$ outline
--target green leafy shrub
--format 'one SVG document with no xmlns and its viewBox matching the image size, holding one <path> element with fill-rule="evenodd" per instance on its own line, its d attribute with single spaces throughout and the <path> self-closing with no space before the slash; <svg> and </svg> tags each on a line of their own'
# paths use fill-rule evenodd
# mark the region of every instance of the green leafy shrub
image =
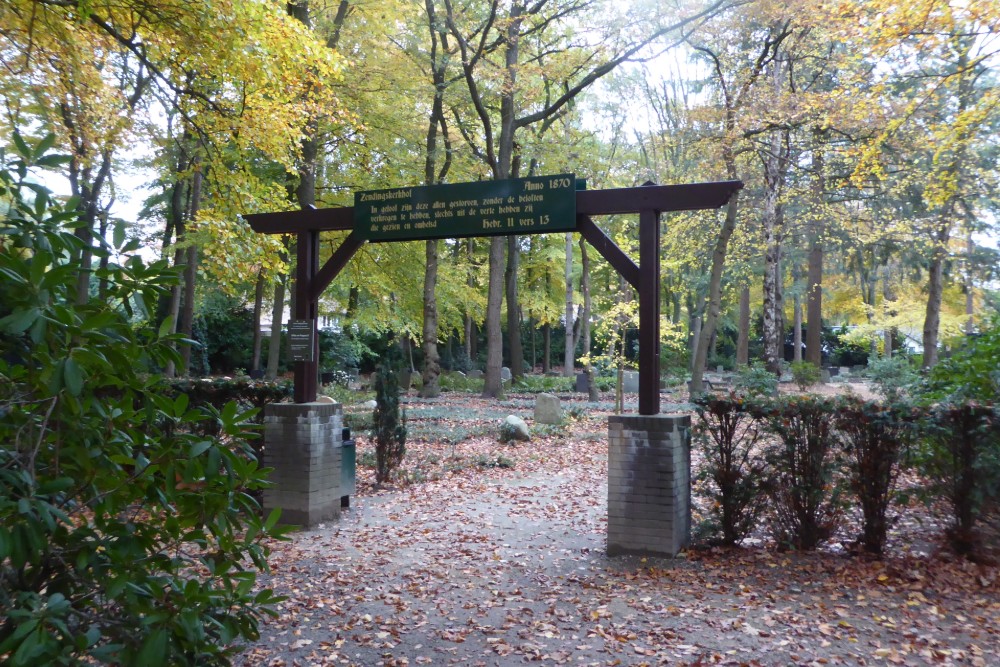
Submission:
<svg viewBox="0 0 1000 667">
<path fill-rule="evenodd" d="M 210 406 L 216 410 L 222 410 L 227 403 L 234 402 L 243 410 L 256 409 L 252 423 L 263 423 L 263 409 L 267 404 L 290 399 L 293 394 L 293 382 L 286 380 L 275 381 L 253 380 L 246 378 L 229 379 L 217 378 L 209 379 L 187 378 L 164 380 L 164 391 L 167 396 L 174 397 L 186 395 L 194 407 Z"/>
<path fill-rule="evenodd" d="M 868 375 L 877 391 L 890 403 L 899 401 L 919 380 L 919 375 L 914 369 L 907 358 L 899 356 L 888 358 L 870 359 L 868 369 Z"/>
<path fill-rule="evenodd" d="M 748 410 L 745 402 L 737 397 L 721 398 L 704 394 L 695 400 L 698 418 L 694 430 L 695 441 L 704 454 L 705 462 L 701 475 L 711 481 L 713 493 L 711 499 L 710 514 L 721 532 L 723 544 L 733 545 L 745 538 L 756 525 L 766 504 L 767 466 L 759 447 L 761 435 L 757 420 Z"/>
<path fill-rule="evenodd" d="M 818 383 L 821 377 L 820 368 L 813 363 L 806 361 L 799 361 L 790 364 L 790 370 L 793 380 L 798 387 L 800 391 L 805 391 L 810 387 Z"/>
<path fill-rule="evenodd" d="M 560 392 L 567 393 L 575 390 L 575 377 L 558 377 L 538 375 L 524 375 L 513 384 L 513 390 L 526 393 L 545 393 Z"/>
<path fill-rule="evenodd" d="M 442 373 L 439 377 L 439 385 L 442 391 L 447 391 L 473 393 L 481 393 L 483 386 L 483 378 L 469 378 L 464 375 L 457 372 L 450 372 L 448 373 Z"/>
<path fill-rule="evenodd" d="M 835 483 L 837 441 L 833 426 L 835 406 L 831 401 L 812 397 L 797 397 L 788 399 L 777 399 L 754 405 L 753 410 L 757 416 L 766 420 L 769 428 L 780 439 L 780 445 L 768 453 L 772 478 L 770 488 L 774 513 L 772 526 L 777 540 L 803 550 L 811 550 L 834 532 L 839 516 L 839 496 Z"/>
<path fill-rule="evenodd" d="M 862 547 L 869 553 L 879 555 L 883 554 L 888 528 L 888 511 L 898 476 L 903 453 L 911 436 L 916 413 L 912 407 L 896 404 L 887 405 L 848 397 L 837 408 L 836 425 L 843 438 L 844 446 L 850 462 L 850 486 L 859 503 L 863 516 Z"/>
<path fill-rule="evenodd" d="M 914 392 L 925 402 L 943 401 L 958 402 L 969 400 L 987 403 L 1000 403 L 1000 319 L 995 319 L 988 328 L 979 335 L 968 339 L 965 345 L 947 358 L 943 359 L 930 370 L 926 379 Z"/>
<path fill-rule="evenodd" d="M 947 498 L 952 507 L 954 519 L 949 535 L 956 551 L 975 557 L 979 541 L 977 525 L 983 513 L 1000 502 L 1000 423 L 996 414 L 1000 403 L 1000 319 L 995 318 L 980 335 L 968 338 L 964 346 L 934 366 L 923 381 L 911 390 L 915 399 L 928 407 L 922 430 L 922 446 L 918 452 L 921 469 L 935 484 L 935 489 Z"/>
<path fill-rule="evenodd" d="M 44 153 L 48 140 L 35 150 L 15 136 L 19 157 L 10 169 L 0 170 L 0 272 L 3 276 L 0 321 L 0 662 L 13 666 L 89 664 L 154 665 L 227 665 L 241 640 L 256 640 L 261 615 L 274 613 L 275 598 L 270 590 L 255 591 L 255 571 L 267 568 L 265 539 L 278 517 L 263 521 L 251 493 L 266 483 L 249 446 L 248 414 L 229 401 L 220 409 L 193 407 L 186 395 L 171 396 L 157 378 L 142 371 L 180 359 L 166 330 L 133 329 L 130 320 L 176 280 L 162 262 L 147 266 L 137 257 L 94 270 L 94 277 L 107 281 L 106 298 L 76 303 L 80 242 L 73 233 L 78 216 L 51 203 L 45 188 L 25 182 L 29 163 L 52 163 Z M 97 246 L 94 266 L 106 250 Z"/>
<path fill-rule="evenodd" d="M 737 393 L 742 396 L 751 397 L 772 396 L 777 395 L 778 387 L 778 378 L 761 363 L 753 361 L 750 365 L 741 367 L 737 372 L 734 384 Z"/>
<path fill-rule="evenodd" d="M 940 403 L 929 408 L 921 421 L 925 447 L 920 456 L 921 468 L 937 490 L 947 499 L 952 508 L 953 522 L 948 534 L 953 546 L 958 553 L 975 556 L 979 541 L 977 525 L 985 505 L 1000 498 L 1000 417 L 995 406 L 968 401 L 961 403 Z"/>
<path fill-rule="evenodd" d="M 405 455 L 405 444 L 407 432 L 405 424 L 405 414 L 401 411 L 400 404 L 399 369 L 401 365 L 397 346 L 391 346 L 378 367 L 374 377 L 373 387 L 377 404 L 372 415 L 373 426 L 372 431 L 375 444 L 377 461 L 376 472 L 376 483 L 382 484 L 390 481 L 394 472 L 401 464 Z"/>
<path fill-rule="evenodd" d="M 374 427 L 374 422 L 373 413 L 367 410 L 357 411 L 345 411 L 343 416 L 344 426 L 349 427 L 353 432 L 358 433 L 366 431 L 371 431 Z"/>
</svg>

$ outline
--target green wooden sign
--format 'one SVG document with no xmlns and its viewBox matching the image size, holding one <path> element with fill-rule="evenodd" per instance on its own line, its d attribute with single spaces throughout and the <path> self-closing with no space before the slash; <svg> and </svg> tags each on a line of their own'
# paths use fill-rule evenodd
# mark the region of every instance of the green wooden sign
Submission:
<svg viewBox="0 0 1000 667">
<path fill-rule="evenodd" d="M 572 173 L 552 176 L 356 192 L 354 209 L 354 232 L 360 238 L 372 242 L 478 236 L 546 233 L 576 230 L 576 178 Z"/>
</svg>

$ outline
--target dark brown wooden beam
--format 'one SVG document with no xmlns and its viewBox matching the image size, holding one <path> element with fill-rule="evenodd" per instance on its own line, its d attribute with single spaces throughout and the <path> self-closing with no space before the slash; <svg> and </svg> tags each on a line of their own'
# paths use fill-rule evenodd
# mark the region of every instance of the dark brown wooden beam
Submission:
<svg viewBox="0 0 1000 667">
<path fill-rule="evenodd" d="M 327 287 L 339 274 L 358 250 L 365 244 L 365 240 L 359 238 L 353 231 L 342 243 L 313 278 L 309 290 L 309 296 L 311 300 L 318 301 Z"/>
<path fill-rule="evenodd" d="M 639 329 L 639 365 L 638 410 L 640 415 L 658 415 L 660 406 L 660 347 L 659 296 L 660 274 L 659 251 L 660 231 L 659 216 L 657 212 L 652 210 L 641 210 L 640 215 L 639 244 L 640 248 Z"/>
<path fill-rule="evenodd" d="M 595 216 L 651 210 L 663 212 L 719 208 L 727 203 L 733 194 L 743 186 L 742 181 L 722 181 L 705 183 L 669 185 L 654 185 L 629 188 L 583 191 L 577 192 L 577 216 Z"/>
<path fill-rule="evenodd" d="M 306 403 L 315 401 L 318 394 L 318 382 L 319 354 L 317 325 L 318 317 L 318 301 L 310 297 L 310 287 L 318 270 L 319 250 L 319 231 L 304 231 L 297 235 L 296 298 L 294 319 L 311 321 L 313 333 L 313 348 L 312 361 L 295 361 L 293 365 L 294 377 L 293 395 L 295 403 Z"/>
<path fill-rule="evenodd" d="M 627 255 L 587 216 L 577 216 L 577 230 L 590 244 L 634 289 L 639 290 L 640 282 L 640 269 L 631 258 Z"/>
<path fill-rule="evenodd" d="M 704 183 L 648 186 L 577 192 L 577 216 L 592 216 L 622 213 L 632 213 L 645 209 L 663 212 L 717 208 L 726 204 L 734 192 L 743 187 L 741 181 L 722 181 Z M 307 231 L 348 231 L 354 228 L 353 207 L 329 208 L 244 215 L 253 230 L 259 233 L 299 233 Z"/>
<path fill-rule="evenodd" d="M 311 209 L 270 213 L 250 214 L 244 216 L 253 230 L 259 233 L 275 234 L 280 233 L 284 234 L 299 233 L 310 231 L 338 231 L 353 230 L 354 225 L 353 212 L 353 207 L 339 207 L 337 208 Z"/>
</svg>

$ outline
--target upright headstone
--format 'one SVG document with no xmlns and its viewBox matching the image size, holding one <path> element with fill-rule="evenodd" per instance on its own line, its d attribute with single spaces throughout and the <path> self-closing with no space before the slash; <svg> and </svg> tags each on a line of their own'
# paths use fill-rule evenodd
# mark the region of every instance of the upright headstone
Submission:
<svg viewBox="0 0 1000 667">
<path fill-rule="evenodd" d="M 587 373 L 577 373 L 575 379 L 575 391 L 579 393 L 588 393 L 589 389 L 587 377 Z"/>
<path fill-rule="evenodd" d="M 549 424 L 558 424 L 562 422 L 563 414 L 560 399 L 554 395 L 547 393 L 542 393 L 537 396 L 534 412 L 534 420 L 536 423 Z"/>
<path fill-rule="evenodd" d="M 470 379 L 481 379 L 484 375 L 483 371 L 476 369 L 472 369 L 474 370 L 470 370 L 467 377 Z"/>
<path fill-rule="evenodd" d="M 405 393 L 412 387 L 413 377 L 418 373 L 407 370 L 404 370 L 399 373 L 398 382 L 400 391 Z"/>
<path fill-rule="evenodd" d="M 608 540 L 608 555 L 633 554 L 675 556 L 690 540 L 691 521 L 690 486 L 690 461 L 691 421 L 688 415 L 661 415 L 648 416 L 622 415 L 609 417 Z"/>
<path fill-rule="evenodd" d="M 512 375 L 510 369 L 507 367 L 501 367 L 500 377 L 501 381 L 506 382 L 512 380 Z"/>
</svg>

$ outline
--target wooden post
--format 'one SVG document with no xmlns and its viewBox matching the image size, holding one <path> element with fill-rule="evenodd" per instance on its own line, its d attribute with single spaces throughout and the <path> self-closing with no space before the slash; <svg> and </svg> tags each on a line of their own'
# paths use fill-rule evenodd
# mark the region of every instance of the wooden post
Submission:
<svg viewBox="0 0 1000 667">
<path fill-rule="evenodd" d="M 318 309 L 318 299 L 311 296 L 311 284 L 318 271 L 319 257 L 319 231 L 303 231 L 298 234 L 297 247 L 296 290 L 296 307 L 293 315 L 296 320 L 311 320 L 313 345 L 312 361 L 294 361 L 294 399 L 296 403 L 308 403 L 316 400 L 318 392 L 318 338 L 317 331 Z"/>
<path fill-rule="evenodd" d="M 658 211 L 647 209 L 640 211 L 640 228 L 639 232 L 640 246 L 639 332 L 639 415 L 659 415 L 660 380 L 659 291 L 660 278 L 659 255 L 660 232 Z"/>
</svg>

